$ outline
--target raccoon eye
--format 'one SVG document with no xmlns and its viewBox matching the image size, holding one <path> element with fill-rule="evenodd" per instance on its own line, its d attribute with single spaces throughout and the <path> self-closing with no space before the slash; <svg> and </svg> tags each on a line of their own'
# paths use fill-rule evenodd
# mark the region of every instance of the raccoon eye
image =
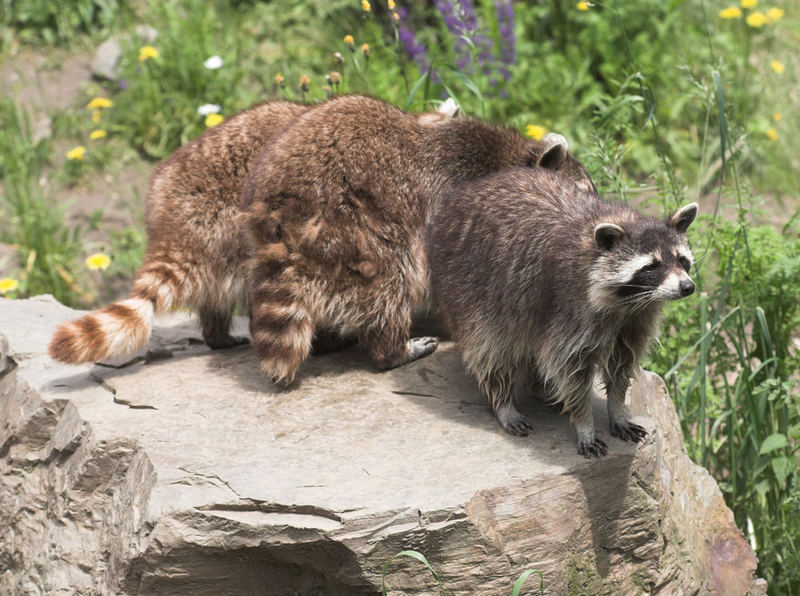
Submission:
<svg viewBox="0 0 800 596">
<path fill-rule="evenodd" d="M 640 270 L 646 272 L 651 272 L 656 270 L 659 266 L 660 264 L 658 261 L 654 261 L 649 264 L 645 266 Z"/>
<path fill-rule="evenodd" d="M 689 259 L 683 256 L 680 256 L 678 260 L 679 263 L 682 268 L 687 272 L 689 272 L 691 265 Z"/>
</svg>

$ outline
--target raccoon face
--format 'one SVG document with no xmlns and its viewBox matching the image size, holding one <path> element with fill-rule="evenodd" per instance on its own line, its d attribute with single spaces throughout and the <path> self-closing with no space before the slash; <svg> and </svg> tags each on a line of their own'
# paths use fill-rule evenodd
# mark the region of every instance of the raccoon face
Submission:
<svg viewBox="0 0 800 596">
<path fill-rule="evenodd" d="M 591 273 L 592 282 L 591 295 L 592 301 L 603 306 L 644 304 L 678 299 L 691 295 L 695 290 L 695 284 L 688 275 L 693 263 L 692 254 L 686 243 L 685 232 L 696 216 L 698 206 L 693 203 L 679 209 L 672 217 L 663 222 L 649 220 L 629 225 L 627 230 L 613 223 L 600 223 L 594 229 L 595 242 L 600 251 Z"/>
</svg>

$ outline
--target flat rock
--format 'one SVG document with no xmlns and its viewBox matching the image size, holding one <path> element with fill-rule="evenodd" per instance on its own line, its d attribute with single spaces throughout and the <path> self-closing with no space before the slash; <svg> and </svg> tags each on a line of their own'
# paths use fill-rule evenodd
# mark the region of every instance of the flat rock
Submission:
<svg viewBox="0 0 800 596">
<path fill-rule="evenodd" d="M 542 572 L 545 594 L 710 593 L 765 594 L 765 584 L 753 576 L 757 562 L 711 476 L 686 456 L 676 413 L 659 376 L 641 373 L 628 396 L 638 421 L 649 431 L 646 441 L 636 447 L 608 437 L 604 398 L 594 396 L 597 424 L 610 443 L 608 457 L 588 461 L 576 453 L 575 436 L 567 417 L 542 404 L 527 404 L 535 434 L 523 439 L 503 433 L 449 342 L 431 356 L 390 372 L 375 372 L 360 347 L 309 359 L 292 389 L 280 391 L 260 375 L 254 354 L 247 347 L 214 352 L 207 350 L 191 317 L 182 313 L 159 321 L 147 353 L 121 366 L 68 366 L 52 361 L 44 351 L 56 324 L 80 314 L 46 297 L 17 301 L 0 299 L 0 474 L 0 537 L 0 594 L 380 594 L 383 566 L 402 549 L 424 553 L 451 595 L 508 594 L 515 579 L 528 568 Z M 390 564 L 384 580 L 391 594 L 437 594 L 439 588 L 429 571 L 412 558 L 397 558 Z M 538 576 L 528 580 L 527 593 L 538 593 Z"/>
</svg>

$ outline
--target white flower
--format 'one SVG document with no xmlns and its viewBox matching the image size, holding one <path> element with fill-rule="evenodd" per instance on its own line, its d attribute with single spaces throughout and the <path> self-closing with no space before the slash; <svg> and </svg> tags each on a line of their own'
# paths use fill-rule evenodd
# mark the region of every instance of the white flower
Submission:
<svg viewBox="0 0 800 596">
<path fill-rule="evenodd" d="M 213 113 L 217 113 L 221 110 L 221 106 L 216 104 L 205 104 L 200 106 L 197 111 L 199 115 L 206 116 Z"/>
<path fill-rule="evenodd" d="M 216 55 L 207 59 L 204 63 L 204 67 L 208 69 L 213 70 L 218 69 L 222 67 L 224 63 L 223 59 L 220 56 Z"/>
</svg>

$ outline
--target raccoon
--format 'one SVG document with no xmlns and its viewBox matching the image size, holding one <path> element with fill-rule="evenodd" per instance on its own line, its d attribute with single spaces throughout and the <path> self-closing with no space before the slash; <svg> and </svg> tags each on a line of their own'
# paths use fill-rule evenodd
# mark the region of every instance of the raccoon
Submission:
<svg viewBox="0 0 800 596">
<path fill-rule="evenodd" d="M 59 327 L 49 345 L 49 353 L 54 359 L 69 363 L 97 361 L 135 352 L 149 340 L 154 314 L 178 307 L 189 307 L 198 311 L 204 339 L 211 348 L 229 347 L 246 341 L 229 334 L 232 311 L 245 297 L 245 276 L 241 268 L 248 258 L 248 245 L 237 225 L 241 190 L 253 158 L 266 143 L 292 120 L 307 111 L 307 106 L 284 101 L 259 104 L 226 120 L 175 152 L 154 169 L 146 202 L 146 220 L 148 243 L 145 259 L 135 276 L 130 297 Z"/>
<path fill-rule="evenodd" d="M 527 139 L 514 130 L 495 126 L 470 118 L 451 118 L 429 124 L 385 102 L 362 96 L 343 96 L 318 105 L 295 120 L 258 159 L 245 187 L 243 203 L 253 245 L 250 273 L 251 293 L 251 336 L 263 373 L 276 382 L 291 383 L 297 370 L 308 355 L 315 335 L 323 332 L 354 337 L 366 345 L 374 364 L 381 369 L 393 368 L 428 354 L 436 349 L 437 340 L 429 337 L 410 338 L 412 311 L 426 299 L 427 268 L 423 243 L 424 226 L 431 200 L 468 181 L 511 166 L 537 166 L 560 170 L 588 191 L 595 187 L 583 166 L 569 154 L 564 138 L 554 134 L 539 142 Z"/>
<path fill-rule="evenodd" d="M 691 295 L 696 288 L 688 274 L 694 262 L 684 234 L 698 213 L 695 202 L 681 208 L 665 221 L 644 216 L 625 204 L 605 201 L 552 170 L 513 168 L 465 186 L 434 204 L 425 236 L 434 307 L 459 348 L 467 369 L 475 376 L 502 427 L 511 434 L 525 436 L 533 427 L 514 405 L 538 389 L 569 413 L 578 435 L 578 453 L 587 457 L 605 455 L 608 446 L 596 436 L 590 398 L 595 371 L 600 372 L 605 386 L 611 435 L 637 443 L 647 435 L 645 429 L 631 421 L 623 401 L 631 378 L 656 331 L 662 303 Z"/>
</svg>

